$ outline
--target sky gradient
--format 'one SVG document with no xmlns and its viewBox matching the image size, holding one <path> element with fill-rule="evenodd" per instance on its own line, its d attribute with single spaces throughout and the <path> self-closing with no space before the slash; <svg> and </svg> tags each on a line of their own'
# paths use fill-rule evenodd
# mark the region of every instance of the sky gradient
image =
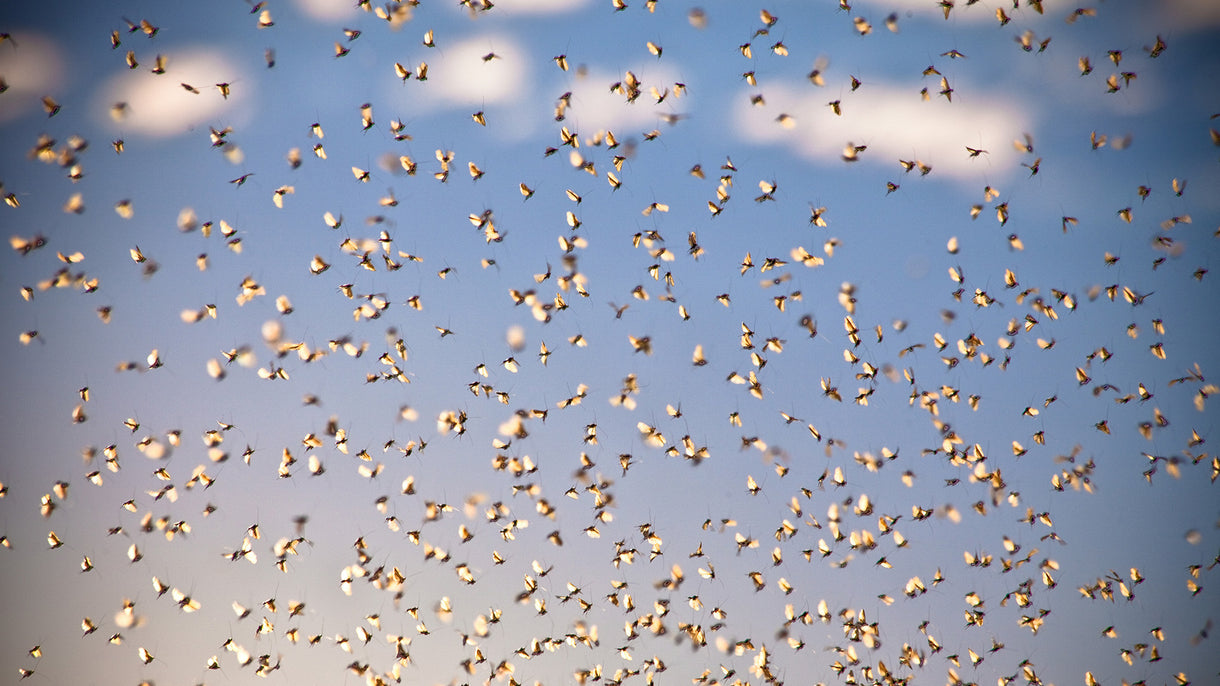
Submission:
<svg viewBox="0 0 1220 686">
<path fill-rule="evenodd" d="M 1215 631 L 1220 517 L 1216 494 L 1217 235 L 1220 231 L 1220 12 L 1203 0 L 1089 5 L 919 2 L 719 3 L 554 0 L 398 5 L 282 0 L 259 4 L 70 3 L 65 15 L 27 3 L 0 7 L 0 224 L 12 247 L 0 255 L 0 396 L 12 429 L 0 453 L 1 675 L 34 683 L 428 683 L 754 683 L 957 683 L 1207 683 L 1220 677 Z"/>
</svg>

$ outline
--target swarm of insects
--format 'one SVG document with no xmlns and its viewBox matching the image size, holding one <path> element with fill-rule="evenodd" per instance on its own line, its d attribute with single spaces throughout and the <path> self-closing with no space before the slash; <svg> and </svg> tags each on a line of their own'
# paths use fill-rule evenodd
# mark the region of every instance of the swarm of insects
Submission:
<svg viewBox="0 0 1220 686">
<path fill-rule="evenodd" d="M 1211 272 L 1217 254 L 1215 57 L 1205 39 L 1216 17 L 1200 5 L 1063 7 L 1046 3 L 937 2 L 882 9 L 869 2 L 687 5 L 647 0 L 249 3 L 165 3 L 128 16 L 102 6 L 72 22 L 16 11 L 0 36 L 0 216 L 11 246 L 0 259 L 6 346 L 2 377 L 11 437 L 0 457 L 0 568 L 5 570 L 0 668 L 32 683 L 219 683 L 257 676 L 286 683 L 635 684 L 1209 683 L 1220 671 L 1213 633 L 1217 581 L 1215 344 L 1220 318 Z"/>
</svg>

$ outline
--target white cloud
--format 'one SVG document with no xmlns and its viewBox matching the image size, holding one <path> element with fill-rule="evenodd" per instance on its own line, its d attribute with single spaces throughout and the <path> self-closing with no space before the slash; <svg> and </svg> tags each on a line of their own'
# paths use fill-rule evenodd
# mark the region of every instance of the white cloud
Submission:
<svg viewBox="0 0 1220 686">
<path fill-rule="evenodd" d="M 1220 4 L 1214 0 L 1163 0 L 1162 2 L 1134 3 L 1121 6 L 1099 6 L 1091 7 L 1099 14 L 1122 13 L 1128 26 L 1141 26 L 1153 32 L 1170 30 L 1199 31 L 1220 25 Z M 1023 2 L 1015 10 L 1011 2 L 990 0 L 967 4 L 966 0 L 957 0 L 947 21 L 956 24 L 999 26 L 996 9 L 1003 9 L 1011 21 L 1007 28 L 1020 27 L 1017 33 L 1026 28 L 1042 25 L 1054 26 L 1071 16 L 1077 9 L 1090 7 L 1090 3 L 1068 2 L 1061 0 L 1043 0 L 1043 13 L 1039 14 L 1031 5 Z M 914 19 L 942 22 L 946 21 L 941 6 L 934 0 L 917 3 L 906 3 L 894 0 L 852 0 L 852 16 L 862 16 L 871 21 L 874 31 L 884 30 L 884 19 L 891 13 L 897 13 L 900 32 L 905 21 Z M 1081 22 L 1096 21 L 1088 17 L 1080 17 Z M 1149 44 L 1154 40 L 1150 33 Z"/>
<path fill-rule="evenodd" d="M 860 156 L 861 164 L 875 163 L 895 167 L 899 159 L 922 161 L 934 167 L 934 173 L 971 178 L 982 168 L 1007 169 L 1016 166 L 1018 156 L 1011 142 L 1030 130 L 1031 117 L 1019 101 L 1003 95 L 975 93 L 972 99 L 955 92 L 952 104 L 939 94 L 924 102 L 916 88 L 869 82 L 856 92 L 841 97 L 841 116 L 835 116 L 825 94 L 810 95 L 807 89 L 770 86 L 765 93 L 766 106 L 751 106 L 748 93 L 739 94 L 734 112 L 735 130 L 748 140 L 792 147 L 797 153 L 811 159 L 839 164 L 846 143 L 869 146 Z M 988 154 L 970 159 L 965 147 L 988 150 Z M 783 113 L 793 118 L 789 129 L 776 120 Z"/>
<path fill-rule="evenodd" d="M 213 122 L 223 111 L 231 114 L 245 110 L 243 105 L 253 98 L 254 82 L 219 50 L 188 49 L 167 54 L 166 74 L 150 74 L 150 65 L 140 64 L 138 69 L 124 71 L 108 80 L 101 88 L 99 110 L 111 125 L 124 132 L 131 131 L 157 137 L 163 137 L 181 134 L 194 127 Z M 112 105 L 121 102 L 126 103 L 127 115 L 115 123 L 109 115 Z M 230 95 L 225 99 L 217 87 L 218 83 L 230 83 Z M 199 95 L 189 91 L 181 84 L 188 84 L 199 90 Z"/>
<path fill-rule="evenodd" d="M 589 0 L 496 0 L 494 9 L 520 13 L 531 13 L 531 15 L 548 15 L 552 13 L 569 12 L 589 4 Z"/>
<path fill-rule="evenodd" d="M 505 16 L 534 15 L 558 15 L 589 5 L 589 0 L 492 0 L 492 9 L 485 13 L 478 10 L 472 12 L 456 2 L 452 5 L 457 10 L 468 13 L 476 18 L 486 15 Z M 609 0 L 600 0 L 605 2 L 609 5 Z M 323 0 L 311 0 L 319 2 Z"/>
<path fill-rule="evenodd" d="M 603 130 L 616 131 L 629 128 L 654 128 L 662 115 L 679 114 L 691 110 L 690 94 L 675 95 L 673 91 L 674 83 L 678 81 L 677 72 L 668 65 L 659 64 L 653 59 L 653 63 L 629 69 L 641 83 L 641 95 L 633 102 L 628 102 L 625 94 L 610 91 L 611 84 L 625 81 L 627 72 L 615 73 L 593 70 L 576 78 L 571 86 L 571 105 L 566 116 L 582 133 Z M 650 90 L 655 87 L 659 93 L 669 90 L 663 102 L 657 103 Z"/>
<path fill-rule="evenodd" d="M 885 31 L 884 20 L 891 13 L 897 13 L 899 30 L 902 30 L 903 22 L 913 18 L 971 24 L 1000 24 L 995 10 L 1002 9 L 1012 22 L 1010 27 L 1019 23 L 1022 27 L 1035 26 L 1044 22 L 1062 20 L 1065 3 L 1055 0 L 1043 0 L 1043 12 L 1039 13 L 1031 6 L 1025 3 L 1014 9 L 1013 3 L 1006 1 L 986 0 L 969 4 L 964 0 L 957 0 L 946 20 L 941 4 L 933 0 L 918 3 L 898 2 L 891 0 L 853 0 L 851 16 L 863 16 L 872 23 L 874 31 Z M 1077 5 L 1072 5 L 1068 10 L 1074 10 Z"/>
<path fill-rule="evenodd" d="M 307 15 L 316 20 L 328 22 L 351 17 L 357 12 L 355 0 L 296 0 L 296 5 Z"/>
<path fill-rule="evenodd" d="M 16 32 L 11 41 L 0 44 L 0 75 L 8 85 L 8 91 L 0 97 L 0 122 L 8 121 L 39 105 L 42 96 L 50 95 L 64 104 L 67 98 L 55 92 L 63 78 L 63 58 L 60 50 L 52 40 L 39 34 Z"/>
<path fill-rule="evenodd" d="M 410 84 L 410 88 L 425 88 L 449 102 L 462 105 L 503 104 L 526 98 L 529 83 L 528 52 L 519 42 L 504 35 L 487 34 L 448 45 L 440 34 L 436 36 L 438 50 L 428 53 L 429 79 L 426 84 Z M 496 57 L 485 60 L 492 53 Z"/>
</svg>

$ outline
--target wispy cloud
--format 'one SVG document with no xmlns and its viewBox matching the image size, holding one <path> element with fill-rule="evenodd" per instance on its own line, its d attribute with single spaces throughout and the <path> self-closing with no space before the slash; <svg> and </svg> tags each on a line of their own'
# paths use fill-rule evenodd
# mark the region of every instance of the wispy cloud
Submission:
<svg viewBox="0 0 1220 686">
<path fill-rule="evenodd" d="M 1167 19 L 1168 26 L 1181 31 L 1196 31 L 1203 30 L 1220 25 L 1220 4 L 1212 0 L 1167 0 L 1163 3 L 1153 4 L 1146 7 L 1140 6 L 1147 14 L 1154 14 Z M 1154 27 L 1158 17 L 1148 17 Z"/>
<path fill-rule="evenodd" d="M 917 88 L 870 82 L 854 93 L 843 96 L 839 105 L 842 115 L 836 115 L 825 93 L 814 95 L 792 87 L 770 86 L 765 93 L 765 106 L 750 105 L 750 92 L 736 96 L 735 129 L 746 140 L 785 146 L 810 159 L 839 165 L 846 144 L 868 145 L 858 158 L 865 164 L 897 165 L 897 159 L 918 160 L 933 166 L 936 173 L 963 178 L 972 177 L 982 168 L 1015 168 L 1018 155 L 1011 142 L 1030 130 L 1032 116 L 1018 100 L 993 93 L 973 92 L 969 97 L 955 94 L 953 103 L 932 91 L 929 101 L 923 101 Z M 988 151 L 972 159 L 965 146 Z"/>
</svg>

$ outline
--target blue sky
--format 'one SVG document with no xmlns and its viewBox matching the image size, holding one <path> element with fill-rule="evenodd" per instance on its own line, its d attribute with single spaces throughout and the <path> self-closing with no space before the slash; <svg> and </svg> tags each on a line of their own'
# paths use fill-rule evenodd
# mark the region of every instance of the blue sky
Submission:
<svg viewBox="0 0 1220 686">
<path fill-rule="evenodd" d="M 67 18 L 25 6 L 0 8 L 0 141 L 1 223 L 12 247 L 0 256 L 4 407 L 14 426 L 0 457 L 0 534 L 6 538 L 0 668 L 56 683 L 251 682 L 262 654 L 280 683 L 358 683 L 393 675 L 427 684 L 508 682 L 570 682 L 582 669 L 621 679 L 763 681 L 762 660 L 778 680 L 831 683 L 886 668 L 900 678 L 988 683 L 1031 669 L 1046 683 L 1206 681 L 1220 671 L 1211 637 L 1218 513 L 1214 498 L 1216 270 L 1219 13 L 1205 2 L 1076 6 L 959 3 L 946 19 L 936 3 L 721 3 L 498 2 L 488 11 L 425 1 L 390 22 L 348 2 L 282 1 L 262 5 L 78 4 Z M 844 623 L 863 617 L 880 641 L 849 640 Z M 275 541 L 305 538 L 277 570 Z M 1113 601 L 1079 591 L 1110 579 Z M 398 568 L 402 584 L 368 583 Z M 398 663 L 394 636 L 412 656 Z M 172 596 L 199 602 L 185 613 Z"/>
</svg>

